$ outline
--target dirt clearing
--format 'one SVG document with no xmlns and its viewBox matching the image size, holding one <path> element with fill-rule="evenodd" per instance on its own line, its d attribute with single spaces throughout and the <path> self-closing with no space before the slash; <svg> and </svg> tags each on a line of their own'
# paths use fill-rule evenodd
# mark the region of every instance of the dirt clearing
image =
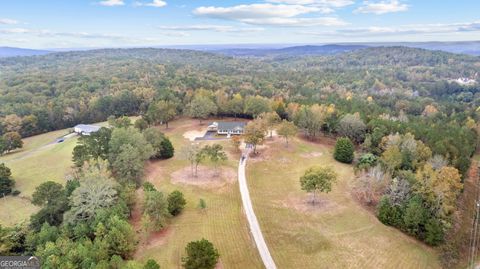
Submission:
<svg viewBox="0 0 480 269">
<path fill-rule="evenodd" d="M 217 171 L 213 168 L 205 166 L 199 165 L 197 175 L 196 177 L 192 175 L 192 171 L 189 166 L 179 170 L 171 174 L 171 182 L 174 184 L 180 184 L 191 185 L 199 187 L 205 189 L 216 189 L 225 187 L 233 183 L 237 180 L 237 175 L 234 169 L 231 168 L 219 167 Z"/>
<path fill-rule="evenodd" d="M 205 131 L 191 130 L 193 131 L 188 131 L 183 134 L 183 137 L 187 139 L 192 142 L 196 140 L 195 139 L 199 137 L 203 137 L 205 133 Z"/>
</svg>

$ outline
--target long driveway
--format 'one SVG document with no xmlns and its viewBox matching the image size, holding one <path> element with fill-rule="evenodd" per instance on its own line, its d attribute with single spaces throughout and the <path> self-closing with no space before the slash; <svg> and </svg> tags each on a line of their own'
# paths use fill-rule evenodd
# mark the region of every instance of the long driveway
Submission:
<svg viewBox="0 0 480 269">
<path fill-rule="evenodd" d="M 251 150 L 247 149 L 244 154 L 239 163 L 238 174 L 239 185 L 240 189 L 243 206 L 245 211 L 250 228 L 250 232 L 251 232 L 253 236 L 258 250 L 260 254 L 262 260 L 264 264 L 267 269 L 275 269 L 277 268 L 272 258 L 269 250 L 262 233 L 256 216 L 253 209 L 252 204 L 250 197 L 247 183 L 245 173 L 245 168 L 248 157 L 250 151 Z"/>
</svg>

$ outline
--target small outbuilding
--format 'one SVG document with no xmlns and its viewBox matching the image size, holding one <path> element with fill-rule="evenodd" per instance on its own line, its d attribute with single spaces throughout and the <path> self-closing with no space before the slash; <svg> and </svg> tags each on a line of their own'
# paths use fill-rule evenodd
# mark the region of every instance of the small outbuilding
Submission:
<svg viewBox="0 0 480 269">
<path fill-rule="evenodd" d="M 79 124 L 74 127 L 74 132 L 81 135 L 90 135 L 93 133 L 97 132 L 101 127 L 99 126 L 93 125 Z"/>
</svg>

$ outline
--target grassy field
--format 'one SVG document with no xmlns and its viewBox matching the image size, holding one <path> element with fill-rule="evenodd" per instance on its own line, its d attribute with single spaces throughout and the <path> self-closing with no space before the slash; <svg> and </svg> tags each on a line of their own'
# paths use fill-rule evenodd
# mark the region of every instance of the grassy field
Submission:
<svg viewBox="0 0 480 269">
<path fill-rule="evenodd" d="M 256 213 L 273 257 L 280 268 L 439 268 L 436 253 L 428 247 L 394 229 L 381 224 L 372 213 L 360 206 L 350 195 L 353 173 L 350 166 L 337 163 L 331 157 L 331 147 L 296 139 L 289 148 L 285 148 L 282 141 L 273 139 L 263 148 L 260 156 L 250 160 L 247 169 L 247 178 Z M 172 219 L 167 228 L 158 233 L 151 234 L 147 239 L 139 232 L 140 244 L 135 258 L 142 261 L 153 257 L 164 268 L 181 268 L 181 258 L 188 242 L 205 238 L 213 242 L 219 250 L 221 257 L 218 268 L 264 268 L 249 232 L 247 222 L 243 212 L 236 174 L 239 155 L 227 141 L 206 141 L 201 143 L 221 143 L 226 149 L 230 158 L 221 168 L 232 172 L 228 176 L 231 182 L 216 186 L 195 186 L 195 184 L 174 182 L 174 174 L 189 168 L 189 164 L 178 157 L 180 148 L 190 142 L 184 134 L 206 129 L 206 123 L 200 127 L 197 121 L 182 119 L 171 123 L 169 129 L 158 127 L 169 136 L 176 150 L 176 156 L 172 159 L 148 163 L 146 178 L 160 190 L 168 193 L 176 189 L 183 192 L 187 200 L 187 206 L 182 214 Z M 66 134 L 67 129 L 24 139 L 25 147 L 20 151 L 1 157 L 0 162 L 4 162 L 12 169 L 17 188 L 22 192 L 20 196 L 0 199 L 0 213 L 0 225 L 12 225 L 26 219 L 37 210 L 28 200 L 38 184 L 47 180 L 63 183 L 71 165 L 71 152 L 78 138 L 71 138 L 62 143 L 52 144 L 56 138 Z M 307 167 L 320 164 L 333 165 L 340 177 L 331 194 L 321 194 L 319 208 L 313 208 L 306 203 L 308 196 L 299 188 L 299 177 Z M 206 201 L 207 207 L 204 211 L 197 207 L 200 197 Z M 139 228 L 139 219 L 134 217 L 131 222 Z M 212 169 L 212 164 L 206 162 L 204 169 Z"/>
<path fill-rule="evenodd" d="M 283 142 L 278 139 L 267 143 L 259 156 L 250 160 L 247 166 L 247 177 L 255 211 L 270 250 L 278 268 L 440 268 L 439 262 L 434 250 L 394 229 L 379 222 L 373 214 L 358 204 L 350 194 L 352 182 L 354 178 L 351 166 L 341 164 L 332 159 L 332 147 L 296 139 L 289 148 L 285 148 Z M 331 193 L 321 194 L 317 206 L 307 203 L 309 196 L 300 189 L 299 178 L 306 169 L 314 165 L 332 165 L 338 174 L 338 180 Z"/>
<path fill-rule="evenodd" d="M 148 243 L 142 242 L 135 258 L 142 260 L 153 258 L 159 262 L 163 268 L 181 268 L 181 258 L 184 254 L 185 247 L 188 242 L 204 238 L 210 240 L 219 250 L 221 256 L 219 268 L 247 268 L 251 269 L 262 268 L 261 261 L 255 248 L 253 240 L 249 234 L 247 221 L 242 211 L 241 200 L 236 179 L 238 156 L 234 154 L 227 141 L 215 141 L 224 145 L 229 152 L 229 160 L 223 167 L 234 171 L 234 182 L 218 188 L 211 188 L 207 189 L 186 184 L 173 184 L 171 179 L 174 172 L 189 166 L 187 162 L 178 159 L 178 153 L 173 159 L 152 163 L 148 169 L 148 180 L 154 184 L 160 191 L 169 192 L 177 189 L 183 192 L 187 200 L 187 207 L 180 216 L 173 218 L 167 229 L 159 233 L 151 235 Z M 171 139 L 177 153 L 182 146 L 190 142 L 182 136 L 185 132 L 197 129 L 206 128 L 205 124 L 200 128 L 197 121 L 186 120 L 172 122 L 168 130 L 161 128 Z M 207 208 L 203 211 L 197 207 L 200 197 L 206 201 Z M 206 165 L 211 167 L 211 163 Z"/>
<path fill-rule="evenodd" d="M 76 144 L 77 138 L 75 137 L 66 140 L 62 143 L 55 143 L 56 139 L 68 133 L 68 130 L 60 130 L 31 137 L 24 139 L 24 146 L 22 149 L 0 157 L 0 163 L 5 163 L 12 171 L 12 175 L 16 182 L 15 188 L 21 191 L 20 195 L 16 197 L 11 196 L 0 199 L 0 224 L 9 226 L 28 219 L 31 214 L 36 212 L 37 208 L 30 203 L 30 198 L 36 186 L 46 181 L 51 180 L 56 182 L 63 183 L 71 165 L 71 152 Z"/>
</svg>

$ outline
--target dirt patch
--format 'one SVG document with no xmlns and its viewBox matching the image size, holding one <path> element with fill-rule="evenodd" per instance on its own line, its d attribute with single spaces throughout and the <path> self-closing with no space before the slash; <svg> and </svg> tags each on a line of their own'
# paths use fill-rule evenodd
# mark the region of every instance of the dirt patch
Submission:
<svg viewBox="0 0 480 269">
<path fill-rule="evenodd" d="M 283 164 L 291 163 L 291 160 L 289 158 L 285 157 L 281 157 L 276 160 L 276 161 Z"/>
<path fill-rule="evenodd" d="M 223 269 L 224 267 L 221 259 L 219 259 L 215 267 L 215 269 Z"/>
<path fill-rule="evenodd" d="M 326 136 L 320 135 L 317 136 L 312 138 L 305 136 L 307 135 L 302 134 L 298 136 L 301 140 L 306 142 L 315 144 L 319 144 L 331 147 L 335 146 L 336 142 L 336 139 L 333 137 Z"/>
<path fill-rule="evenodd" d="M 157 232 L 153 232 L 148 235 L 146 239 L 145 238 L 141 239 L 139 243 L 135 253 L 134 256 L 135 257 L 141 256 L 144 251 L 148 249 L 160 247 L 166 243 L 168 237 L 169 237 L 174 233 L 174 229 L 171 227 L 167 227 Z M 137 232 L 137 233 L 140 239 L 141 238 L 145 236 L 143 236 Z"/>
<path fill-rule="evenodd" d="M 221 189 L 233 183 L 237 180 L 237 174 L 235 170 L 231 168 L 219 167 L 217 172 L 214 168 L 203 166 L 199 166 L 198 169 L 197 177 L 192 176 L 190 165 L 171 174 L 171 182 L 174 184 L 180 184 L 191 185 L 199 187 L 205 189 Z"/>
<path fill-rule="evenodd" d="M 136 202 L 131 213 L 130 222 L 136 232 L 137 236 L 140 240 L 137 248 L 135 256 L 141 255 L 144 250 L 157 247 L 163 245 L 168 237 L 174 232 L 174 229 L 170 226 L 157 232 L 152 232 L 146 236 L 143 234 L 141 221 L 142 217 L 142 204 L 144 193 L 141 188 L 136 191 Z"/>
<path fill-rule="evenodd" d="M 260 152 L 260 151 L 256 154 L 250 153 L 248 161 L 251 162 L 258 162 L 269 161 L 271 158 L 264 152 Z"/>
<path fill-rule="evenodd" d="M 315 203 L 312 203 L 312 197 L 298 197 L 288 196 L 285 200 L 279 201 L 279 205 L 283 207 L 291 208 L 303 213 L 325 213 L 325 212 L 338 210 L 341 206 L 335 202 L 331 200 L 325 198 L 319 197 L 316 198 Z"/>
<path fill-rule="evenodd" d="M 324 154 L 321 152 L 310 152 L 308 153 L 304 153 L 300 154 L 301 157 L 306 158 L 313 158 L 322 156 Z"/>
<path fill-rule="evenodd" d="M 189 140 L 190 141 L 195 141 L 195 139 L 199 137 L 203 137 L 205 133 L 205 131 L 191 130 L 192 131 L 188 131 L 183 134 L 183 137 Z"/>
</svg>

